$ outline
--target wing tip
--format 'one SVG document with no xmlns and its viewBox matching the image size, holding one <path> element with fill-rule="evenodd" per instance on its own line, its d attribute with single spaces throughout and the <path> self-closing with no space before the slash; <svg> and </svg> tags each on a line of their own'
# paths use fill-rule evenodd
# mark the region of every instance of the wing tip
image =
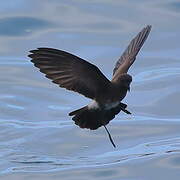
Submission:
<svg viewBox="0 0 180 180">
<path fill-rule="evenodd" d="M 150 24 L 146 26 L 149 30 L 150 29 L 152 28 L 152 24 L 151 26 Z"/>
<path fill-rule="evenodd" d="M 33 56 L 37 51 L 39 49 L 32 49 L 34 50 L 29 50 L 29 54 L 27 55 L 29 58 L 33 58 Z"/>
<path fill-rule="evenodd" d="M 140 40 L 136 41 L 139 43 L 139 50 L 140 50 L 148 36 L 149 36 L 149 34 L 152 28 L 152 25 L 149 24 L 145 26 L 138 34 L 139 35 L 134 36 L 136 37 L 132 39 L 128 47 L 132 44 L 132 42 L 134 43 L 137 38 Z M 115 66 L 115 68 L 113 70 L 113 75 L 114 77 L 115 73 L 119 67 L 120 65 L 119 59 Z M 126 48 L 125 53 L 127 50 Z M 123 56 L 122 54 L 121 58 Z M 140 37 L 142 38 L 139 38 Z M 132 48 L 131 49 L 132 51 Z"/>
<path fill-rule="evenodd" d="M 31 50 L 29 50 L 30 53 L 34 53 L 40 51 L 53 50 L 57 50 L 59 49 L 45 47 L 38 47 L 38 48 Z"/>
<path fill-rule="evenodd" d="M 147 25 L 145 28 L 146 30 L 150 32 L 152 28 L 152 25 Z"/>
<path fill-rule="evenodd" d="M 30 58 L 34 58 L 37 54 L 41 53 L 45 53 L 49 51 L 52 52 L 57 51 L 55 52 L 59 52 L 59 50 L 54 48 L 42 47 L 38 47 L 38 48 L 31 50 L 29 50 L 29 54 L 27 56 Z"/>
</svg>

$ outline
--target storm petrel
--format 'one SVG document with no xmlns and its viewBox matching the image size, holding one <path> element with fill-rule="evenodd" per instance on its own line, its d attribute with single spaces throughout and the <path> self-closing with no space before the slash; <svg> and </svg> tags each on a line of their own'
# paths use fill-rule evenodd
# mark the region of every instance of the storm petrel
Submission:
<svg viewBox="0 0 180 180">
<path fill-rule="evenodd" d="M 134 62 L 139 51 L 143 45 L 149 34 L 151 29 L 150 24 L 144 28 L 137 35 L 130 43 L 117 62 L 113 71 L 113 76 L 111 81 L 107 79 L 99 69 L 94 65 L 88 62 L 83 59 L 67 52 L 61 50 L 50 48 L 38 48 L 35 50 L 31 50 L 29 56 L 36 67 L 40 68 L 40 72 L 44 73 L 46 77 L 52 80 L 52 82 L 57 84 L 61 87 L 73 91 L 77 92 L 83 95 L 88 98 L 92 99 L 92 102 L 84 107 L 69 113 L 69 116 L 73 116 L 72 120 L 81 128 L 85 128 L 89 129 L 94 130 L 102 126 L 104 126 L 114 147 L 116 147 L 105 125 L 107 125 L 121 110 L 129 115 L 131 113 L 126 109 L 127 105 L 121 102 L 124 98 L 130 89 L 130 84 L 132 81 L 132 76 L 126 73 L 130 67 Z"/>
</svg>

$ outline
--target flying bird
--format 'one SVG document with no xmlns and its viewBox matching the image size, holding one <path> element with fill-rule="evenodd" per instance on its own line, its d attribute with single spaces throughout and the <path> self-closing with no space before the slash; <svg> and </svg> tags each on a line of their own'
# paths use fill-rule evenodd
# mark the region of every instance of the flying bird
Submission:
<svg viewBox="0 0 180 180">
<path fill-rule="evenodd" d="M 35 50 L 31 50 L 29 56 L 36 67 L 39 68 L 40 72 L 44 73 L 46 77 L 52 80 L 52 82 L 57 84 L 61 87 L 81 94 L 88 98 L 92 99 L 91 103 L 79 109 L 69 113 L 69 116 L 73 116 L 72 119 L 80 128 L 86 128 L 91 130 L 95 130 L 102 126 L 104 126 L 114 147 L 116 147 L 106 126 L 120 111 L 122 111 L 128 114 L 132 114 L 126 109 L 127 105 L 121 102 L 127 94 L 127 91 L 130 91 L 130 85 L 132 81 L 132 75 L 127 74 L 129 69 L 134 62 L 139 51 L 143 45 L 149 34 L 152 26 L 148 25 L 139 32 L 136 36 L 130 43 L 126 49 L 116 63 L 115 67 L 113 71 L 113 75 L 112 80 L 108 80 L 102 72 L 98 68 L 98 67 L 81 58 L 67 52 L 61 50 L 50 48 L 38 48 Z"/>
</svg>

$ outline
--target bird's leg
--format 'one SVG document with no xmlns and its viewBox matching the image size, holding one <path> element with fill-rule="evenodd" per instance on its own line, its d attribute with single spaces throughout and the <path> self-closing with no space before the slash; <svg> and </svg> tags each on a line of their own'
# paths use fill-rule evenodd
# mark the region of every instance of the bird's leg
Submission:
<svg viewBox="0 0 180 180">
<path fill-rule="evenodd" d="M 127 114 L 131 114 L 131 111 L 130 113 L 127 109 L 126 111 L 127 105 L 123 103 L 118 104 L 120 105 L 120 109 Z"/>
<path fill-rule="evenodd" d="M 116 148 L 116 146 L 112 138 L 110 133 L 105 125 L 103 125 L 105 129 L 108 134 L 110 140 L 114 148 Z"/>
<path fill-rule="evenodd" d="M 132 114 L 132 113 L 125 109 L 121 109 L 124 113 L 128 114 Z"/>
</svg>

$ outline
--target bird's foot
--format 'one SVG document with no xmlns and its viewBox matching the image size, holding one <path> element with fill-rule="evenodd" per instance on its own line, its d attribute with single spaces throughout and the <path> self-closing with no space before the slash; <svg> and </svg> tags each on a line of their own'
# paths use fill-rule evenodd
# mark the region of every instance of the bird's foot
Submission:
<svg viewBox="0 0 180 180">
<path fill-rule="evenodd" d="M 132 113 L 125 109 L 121 109 L 124 113 L 128 114 L 132 114 Z"/>
<path fill-rule="evenodd" d="M 128 114 L 133 114 L 126 109 L 127 107 L 127 105 L 121 102 L 120 105 L 121 110 L 125 113 Z"/>
</svg>

